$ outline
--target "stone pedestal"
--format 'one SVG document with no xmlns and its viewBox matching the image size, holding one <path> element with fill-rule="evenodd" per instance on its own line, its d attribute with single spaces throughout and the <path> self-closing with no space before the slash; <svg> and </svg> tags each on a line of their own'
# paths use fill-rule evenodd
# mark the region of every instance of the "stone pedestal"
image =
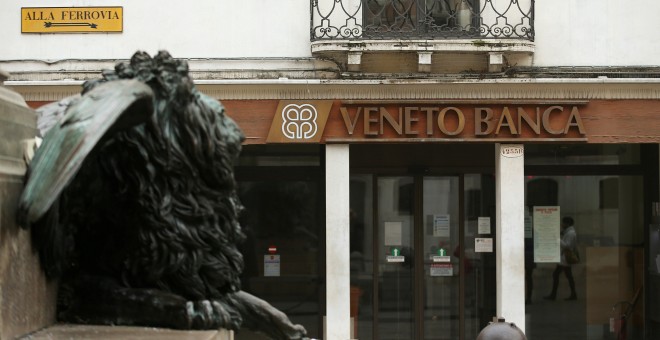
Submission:
<svg viewBox="0 0 660 340">
<path fill-rule="evenodd" d="M 54 323 L 55 319 L 56 285 L 52 283 L 47 283 L 36 254 L 32 249 L 29 232 L 19 228 L 15 221 L 15 216 L 18 199 L 23 187 L 23 179 L 26 169 L 26 164 L 24 160 L 25 145 L 33 140 L 36 133 L 36 113 L 27 107 L 20 95 L 0 86 L 0 339 L 11 339 L 43 328 Z M 7 75 L 0 72 L 0 83 Z"/>
<path fill-rule="evenodd" d="M 142 340 L 234 340 L 234 335 L 232 331 L 225 330 L 189 331 L 144 327 L 112 326 L 78 325 L 59 324 L 33 334 L 23 339 L 28 340 L 60 340 L 83 339 L 108 340 L 121 340 L 125 339 Z"/>
</svg>

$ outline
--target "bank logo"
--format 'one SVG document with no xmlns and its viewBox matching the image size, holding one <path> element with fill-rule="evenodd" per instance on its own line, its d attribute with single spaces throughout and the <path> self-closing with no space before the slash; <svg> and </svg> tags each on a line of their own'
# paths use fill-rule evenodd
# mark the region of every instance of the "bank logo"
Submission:
<svg viewBox="0 0 660 340">
<path fill-rule="evenodd" d="M 290 139 L 310 139 L 314 137 L 318 130 L 317 120 L 318 116 L 316 108 L 309 104 L 304 104 L 300 105 L 294 104 L 289 104 L 284 107 L 282 111 L 282 131 L 283 135 Z"/>
<path fill-rule="evenodd" d="M 266 143 L 320 143 L 323 137 L 325 128 L 333 103 L 331 100 L 283 100 L 279 101 L 273 117 Z"/>
</svg>

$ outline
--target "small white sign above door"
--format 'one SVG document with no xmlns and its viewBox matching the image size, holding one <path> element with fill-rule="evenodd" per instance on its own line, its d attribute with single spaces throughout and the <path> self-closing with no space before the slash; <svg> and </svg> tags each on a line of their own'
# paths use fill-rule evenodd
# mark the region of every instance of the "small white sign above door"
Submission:
<svg viewBox="0 0 660 340">
<path fill-rule="evenodd" d="M 405 257 L 403 256 L 393 256 L 389 255 L 386 257 L 386 261 L 389 263 L 400 263 L 405 262 Z"/>
<path fill-rule="evenodd" d="M 500 148 L 500 154 L 504 157 L 511 158 L 515 158 L 522 157 L 524 154 L 524 149 L 523 145 L 505 145 Z"/>
<path fill-rule="evenodd" d="M 451 261 L 451 257 L 449 256 L 432 256 L 431 258 L 432 262 L 449 262 Z"/>
</svg>

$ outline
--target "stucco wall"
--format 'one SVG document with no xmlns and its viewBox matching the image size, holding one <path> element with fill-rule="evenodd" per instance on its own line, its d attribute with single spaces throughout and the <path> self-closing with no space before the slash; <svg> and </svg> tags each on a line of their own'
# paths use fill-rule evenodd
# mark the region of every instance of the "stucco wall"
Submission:
<svg viewBox="0 0 660 340">
<path fill-rule="evenodd" d="M 537 66 L 622 66 L 659 65 L 660 46 L 657 42 L 660 29 L 660 21 L 657 17 L 660 12 L 660 1 L 654 0 L 536 0 L 535 22 L 536 36 L 536 49 L 533 62 Z"/>
<path fill-rule="evenodd" d="M 0 49 L 0 60 L 38 59 L 43 60 L 80 59 L 125 59 L 139 49 L 153 54 L 162 49 L 168 50 L 173 56 L 183 58 L 295 57 L 306 57 L 311 55 L 309 43 L 310 5 L 307 0 L 287 1 L 253 0 L 236 1 L 198 0 L 185 2 L 177 1 L 143 0 L 138 1 L 122 0 L 109 1 L 89 0 L 60 0 L 38 1 L 4 0 L 0 2 L 0 26 L 3 32 L 3 45 L 13 47 Z M 123 6 L 123 33 L 57 34 L 21 34 L 21 7 L 79 7 L 84 6 Z"/>
<path fill-rule="evenodd" d="M 0 49 L 0 60 L 41 59 L 47 60 L 76 59 L 102 59 L 125 58 L 139 48 L 153 54 L 160 49 L 168 49 L 175 57 L 192 58 L 241 58 L 245 57 L 292 58 L 310 56 L 309 30 L 310 22 L 310 2 L 305 0 L 291 1 L 249 0 L 239 1 L 198 0 L 190 2 L 147 0 L 138 1 L 116 0 L 110 4 L 105 1 L 59 0 L 41 2 L 14 0 L 3 0 L 0 4 L 0 23 L 2 27 L 4 44 L 13 47 Z M 536 47 L 534 62 L 536 66 L 631 65 L 659 65 L 660 45 L 656 44 L 660 23 L 656 15 L 660 12 L 660 1 L 652 0 L 537 0 L 535 13 Z M 57 7 L 90 6 L 124 6 L 124 33 L 76 34 L 21 34 L 20 6 L 30 7 L 39 6 Z"/>
</svg>

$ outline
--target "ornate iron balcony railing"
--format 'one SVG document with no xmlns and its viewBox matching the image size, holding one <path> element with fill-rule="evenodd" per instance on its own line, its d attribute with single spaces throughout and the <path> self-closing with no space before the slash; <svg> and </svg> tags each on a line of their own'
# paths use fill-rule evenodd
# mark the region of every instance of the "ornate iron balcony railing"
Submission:
<svg viewBox="0 0 660 340">
<path fill-rule="evenodd" d="M 311 40 L 338 39 L 360 40 L 365 39 L 459 39 L 463 38 L 476 39 L 519 39 L 534 40 L 534 0 L 311 0 Z"/>
</svg>

